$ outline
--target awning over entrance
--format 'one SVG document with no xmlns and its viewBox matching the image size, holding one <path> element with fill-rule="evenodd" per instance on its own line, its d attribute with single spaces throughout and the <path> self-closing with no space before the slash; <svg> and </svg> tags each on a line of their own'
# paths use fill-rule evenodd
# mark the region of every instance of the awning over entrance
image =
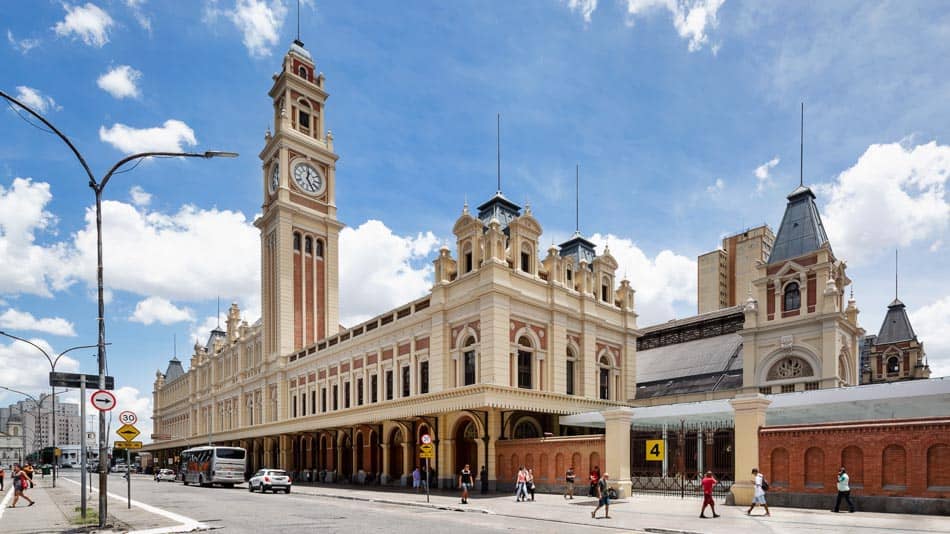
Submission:
<svg viewBox="0 0 950 534">
<path fill-rule="evenodd" d="M 766 412 L 766 424 L 770 426 L 795 424 L 946 416 L 950 416 L 950 377 L 941 378 L 779 394 L 764 396 L 772 401 Z M 634 408 L 633 425 L 663 424 L 678 425 L 683 419 L 691 422 L 714 421 L 733 421 L 733 409 L 727 399 Z M 603 414 L 598 411 L 560 417 L 560 425 L 600 428 L 605 427 Z"/>
</svg>

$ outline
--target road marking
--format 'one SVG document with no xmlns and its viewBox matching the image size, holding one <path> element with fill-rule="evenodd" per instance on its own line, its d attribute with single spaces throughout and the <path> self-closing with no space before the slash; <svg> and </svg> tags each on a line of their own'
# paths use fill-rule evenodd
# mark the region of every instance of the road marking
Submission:
<svg viewBox="0 0 950 534">
<path fill-rule="evenodd" d="M 14 492 L 12 487 L 8 489 L 6 494 L 3 499 L 0 503 L 0 519 L 2 519 L 3 515 L 8 504 L 12 499 Z M 11 481 L 11 486 L 13 486 L 12 479 Z"/>
<path fill-rule="evenodd" d="M 198 521 L 182 515 L 147 504 L 135 500 L 131 500 L 131 504 L 146 511 L 166 518 L 182 524 L 170 527 L 163 527 L 152 529 L 135 531 L 131 531 L 130 534 L 134 533 L 141 534 L 160 534 L 186 532 L 208 528 L 208 526 Z M 110 492 L 106 495 L 118 501 L 127 502 L 127 497 L 121 496 Z M 80 483 L 63 476 L 62 480 L 67 480 L 73 484 L 80 485 Z M 94 488 L 93 492 L 99 491 Z"/>
</svg>

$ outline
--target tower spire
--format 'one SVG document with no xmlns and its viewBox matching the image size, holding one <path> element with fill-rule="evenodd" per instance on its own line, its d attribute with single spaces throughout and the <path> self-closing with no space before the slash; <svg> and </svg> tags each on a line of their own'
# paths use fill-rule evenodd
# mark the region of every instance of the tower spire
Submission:
<svg viewBox="0 0 950 534">
<path fill-rule="evenodd" d="M 575 175 L 575 233 L 579 234 L 579 169 L 579 163 L 576 164 Z"/>
<path fill-rule="evenodd" d="M 497 193 L 501 194 L 501 184 L 500 161 L 500 113 L 496 113 L 496 152 L 497 174 Z"/>
<path fill-rule="evenodd" d="M 804 104 L 802 101 L 801 106 L 801 110 L 800 133 L 800 186 L 803 186 L 803 135 L 804 113 Z"/>
<path fill-rule="evenodd" d="M 899 258 L 898 254 L 900 249 L 895 249 L 895 300 L 897 300 L 899 295 L 898 290 L 898 276 Z"/>
<path fill-rule="evenodd" d="M 217 299 L 217 312 L 216 317 L 217 321 L 217 325 L 216 329 L 220 330 L 220 296 L 218 296 Z"/>
</svg>

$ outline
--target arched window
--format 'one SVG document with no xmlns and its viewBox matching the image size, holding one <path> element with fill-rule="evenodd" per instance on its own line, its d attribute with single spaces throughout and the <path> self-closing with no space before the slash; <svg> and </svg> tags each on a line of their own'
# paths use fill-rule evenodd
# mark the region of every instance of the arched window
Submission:
<svg viewBox="0 0 950 534">
<path fill-rule="evenodd" d="M 298 67 L 298 72 L 299 76 L 305 79 L 308 79 L 308 70 L 303 66 Z"/>
<path fill-rule="evenodd" d="M 796 378 L 813 376 L 814 373 L 811 365 L 806 361 L 798 357 L 791 356 L 783 358 L 773 365 L 767 375 L 767 380 L 783 380 Z"/>
<path fill-rule="evenodd" d="M 536 438 L 540 437 L 540 433 L 538 429 L 532 421 L 523 418 L 515 427 L 514 432 L 514 439 L 521 439 Z"/>
<path fill-rule="evenodd" d="M 464 370 L 463 385 L 472 385 L 476 383 L 476 352 L 474 347 L 475 341 L 475 337 L 469 337 L 464 344 L 465 349 L 463 355 L 463 362 Z"/>
<path fill-rule="evenodd" d="M 310 133 L 311 121 L 311 105 L 305 100 L 302 99 L 298 101 L 298 129 L 305 133 Z"/>
<path fill-rule="evenodd" d="M 533 351 L 531 341 L 523 335 L 518 341 L 519 348 L 517 354 L 517 387 L 528 389 L 532 389 L 532 361 Z"/>
<path fill-rule="evenodd" d="M 887 376 L 897 376 L 900 372 L 900 362 L 898 356 L 893 356 L 887 359 Z"/>
<path fill-rule="evenodd" d="M 791 311 L 800 309 L 801 302 L 799 286 L 798 282 L 791 282 L 784 288 L 783 311 Z"/>
<path fill-rule="evenodd" d="M 307 236 L 305 239 L 305 253 L 309 255 L 310 254 L 312 254 L 313 250 L 313 241 L 311 237 Z"/>
<path fill-rule="evenodd" d="M 601 290 L 601 300 L 604 302 L 609 302 L 610 282 L 609 278 L 605 277 L 602 279 Z"/>
<path fill-rule="evenodd" d="M 529 245 L 526 243 L 522 244 L 520 256 L 521 266 L 521 271 L 528 273 L 533 273 L 533 269 L 531 267 L 531 253 Z"/>
<path fill-rule="evenodd" d="M 467 243 L 463 246 L 464 268 L 464 274 L 472 271 L 474 266 L 473 261 L 473 256 L 472 247 L 471 243 Z"/>
<path fill-rule="evenodd" d="M 569 265 L 566 270 L 565 277 L 565 279 L 569 288 L 573 288 L 573 268 Z"/>
<path fill-rule="evenodd" d="M 599 398 L 603 400 L 609 400 L 610 396 L 610 373 L 611 367 L 609 359 L 605 354 L 599 361 Z"/>
<path fill-rule="evenodd" d="M 323 258 L 324 254 L 324 250 L 323 241 L 317 238 L 316 243 L 316 256 L 320 258 Z"/>
<path fill-rule="evenodd" d="M 296 232 L 293 235 L 293 249 L 295 252 L 299 252 L 301 248 L 301 234 Z"/>
<path fill-rule="evenodd" d="M 569 346 L 566 353 L 566 394 L 571 395 L 575 395 L 575 375 L 576 355 L 573 348 Z"/>
</svg>

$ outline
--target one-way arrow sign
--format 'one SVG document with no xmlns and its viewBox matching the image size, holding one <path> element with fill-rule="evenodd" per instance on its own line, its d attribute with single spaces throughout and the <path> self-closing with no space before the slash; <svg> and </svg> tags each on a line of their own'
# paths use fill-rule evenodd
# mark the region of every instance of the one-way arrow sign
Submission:
<svg viewBox="0 0 950 534">
<path fill-rule="evenodd" d="M 120 436 L 127 442 L 131 441 L 140 434 L 139 430 L 135 427 L 131 425 L 127 424 L 119 428 L 116 432 Z"/>
</svg>

